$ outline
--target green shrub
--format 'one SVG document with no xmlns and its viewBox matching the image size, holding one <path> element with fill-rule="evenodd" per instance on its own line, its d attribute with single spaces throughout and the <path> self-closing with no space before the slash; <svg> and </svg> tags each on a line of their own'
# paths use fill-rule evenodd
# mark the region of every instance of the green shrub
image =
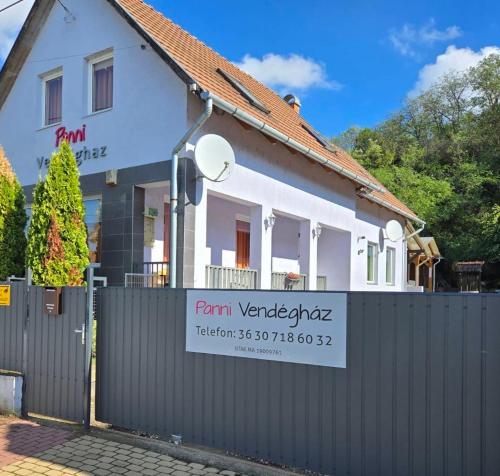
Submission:
<svg viewBox="0 0 500 476">
<path fill-rule="evenodd" d="M 24 268 L 26 245 L 26 239 L 24 231 L 27 219 L 25 209 L 25 198 L 23 190 L 16 177 L 8 160 L 5 156 L 3 149 L 0 146 L 0 280 L 4 280 L 10 275 L 20 276 L 24 276 Z"/>
</svg>

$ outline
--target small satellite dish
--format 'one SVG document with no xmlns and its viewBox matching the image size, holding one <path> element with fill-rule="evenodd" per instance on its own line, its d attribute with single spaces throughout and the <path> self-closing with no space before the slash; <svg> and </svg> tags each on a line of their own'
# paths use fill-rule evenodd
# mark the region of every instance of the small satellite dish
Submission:
<svg viewBox="0 0 500 476">
<path fill-rule="evenodd" d="M 403 235 L 403 230 L 401 225 L 398 221 L 394 220 L 391 220 L 386 223 L 385 230 L 386 237 L 390 240 L 390 241 L 395 242 L 401 239 Z"/>
<path fill-rule="evenodd" d="M 235 154 L 229 142 L 221 136 L 213 134 L 208 134 L 201 137 L 196 144 L 194 152 L 194 159 L 197 167 L 202 176 L 214 182 L 221 182 L 226 180 L 231 174 L 234 168 L 235 162 Z"/>
</svg>

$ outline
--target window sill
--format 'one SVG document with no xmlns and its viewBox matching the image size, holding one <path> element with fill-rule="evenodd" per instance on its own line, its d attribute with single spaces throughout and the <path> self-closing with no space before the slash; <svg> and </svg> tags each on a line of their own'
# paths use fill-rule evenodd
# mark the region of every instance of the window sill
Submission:
<svg viewBox="0 0 500 476">
<path fill-rule="evenodd" d="M 88 113 L 88 114 L 83 116 L 83 118 L 86 118 L 102 114 L 108 112 L 112 111 L 113 110 L 112 106 L 111 108 L 105 109 L 99 111 L 93 112 Z"/>
<path fill-rule="evenodd" d="M 373 282 L 367 281 L 367 284 L 370 285 L 377 285 L 378 283 L 377 282 Z"/>
<path fill-rule="evenodd" d="M 55 127 L 60 126 L 62 123 L 62 121 L 52 124 L 43 126 L 35 130 L 37 131 L 35 132 L 42 131 Z"/>
</svg>

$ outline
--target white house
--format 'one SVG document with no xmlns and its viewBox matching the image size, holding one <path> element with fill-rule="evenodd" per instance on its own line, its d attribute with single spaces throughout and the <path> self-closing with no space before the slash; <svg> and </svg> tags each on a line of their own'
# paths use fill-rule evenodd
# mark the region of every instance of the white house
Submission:
<svg viewBox="0 0 500 476">
<path fill-rule="evenodd" d="M 124 283 L 126 273 L 143 273 L 152 276 L 152 285 L 166 284 L 170 236 L 171 165 L 175 147 L 196 123 L 204 122 L 188 141 L 193 143 L 204 134 L 215 133 L 227 139 L 235 151 L 236 167 L 228 180 L 218 183 L 199 178 L 192 161 L 184 158 L 185 147 L 179 151 L 178 261 L 177 282 L 186 286 L 329 289 L 334 290 L 406 290 L 407 240 L 389 241 L 382 231 L 387 221 L 394 220 L 420 228 L 423 222 L 342 149 L 332 146 L 300 116 L 300 103 L 293 95 L 283 99 L 140 0 L 64 0 L 65 8 L 55 0 L 37 0 L 0 74 L 0 140 L 31 200 L 31 191 L 39 176 L 44 174 L 52 153 L 63 138 L 71 142 L 80 168 L 82 188 L 85 195 L 92 259 L 102 265 L 99 273 L 115 284 Z"/>
</svg>

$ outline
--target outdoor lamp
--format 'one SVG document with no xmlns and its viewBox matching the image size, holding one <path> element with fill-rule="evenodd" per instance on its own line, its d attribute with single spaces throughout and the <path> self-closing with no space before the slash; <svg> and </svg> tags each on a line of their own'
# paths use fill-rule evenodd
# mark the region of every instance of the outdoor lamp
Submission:
<svg viewBox="0 0 500 476">
<path fill-rule="evenodd" d="M 271 213 L 265 220 L 265 223 L 266 229 L 274 227 L 276 219 L 275 215 Z"/>
</svg>

